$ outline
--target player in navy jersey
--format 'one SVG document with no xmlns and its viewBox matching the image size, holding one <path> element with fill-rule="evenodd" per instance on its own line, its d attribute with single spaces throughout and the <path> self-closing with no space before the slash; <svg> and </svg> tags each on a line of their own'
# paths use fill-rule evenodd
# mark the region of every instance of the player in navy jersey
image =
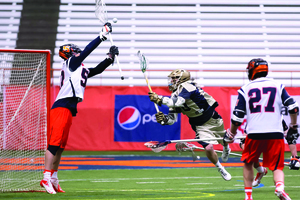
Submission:
<svg viewBox="0 0 300 200">
<path fill-rule="evenodd" d="M 250 82 L 241 87 L 238 91 L 238 97 L 231 121 L 232 122 L 230 130 L 228 129 L 225 137 L 227 142 L 233 141 L 238 128 L 243 121 L 245 114 L 247 117 L 247 125 L 246 129 L 247 135 L 245 140 L 245 144 L 241 159 L 244 163 L 243 173 L 244 177 L 245 195 L 245 200 L 252 200 L 252 188 L 254 172 L 253 171 L 253 164 L 257 162 L 261 154 L 263 153 L 263 166 L 269 168 L 269 170 L 273 171 L 273 177 L 275 184 L 275 195 L 282 200 L 290 200 L 290 198 L 284 190 L 284 175 L 283 171 L 284 165 L 284 136 L 282 124 L 282 117 L 281 110 L 283 105 L 288 107 L 291 120 L 289 127 L 288 133 L 293 134 L 298 134 L 297 115 L 299 111 L 298 103 L 288 94 L 283 85 L 275 81 L 271 78 L 267 78 L 268 70 L 268 63 L 264 60 L 259 58 L 257 59 L 253 59 L 248 63 L 247 70 Z"/>
<path fill-rule="evenodd" d="M 72 123 L 72 118 L 76 116 L 77 110 L 77 104 L 83 100 L 85 88 L 87 83 L 87 79 L 101 73 L 114 62 L 115 55 L 120 54 L 117 46 L 111 46 L 107 54 L 107 58 L 102 61 L 94 68 L 85 68 L 82 63 L 85 59 L 99 44 L 107 39 L 105 36 L 110 32 L 112 32 L 112 27 L 110 23 L 106 23 L 103 27 L 98 37 L 97 37 L 88 44 L 83 51 L 77 46 L 73 44 L 66 44 L 61 46 L 59 50 L 59 56 L 64 60 L 61 72 L 61 81 L 60 90 L 52 107 L 50 113 L 50 131 L 47 136 L 47 149 L 45 155 L 45 164 L 44 177 L 40 184 L 41 186 L 45 188 L 48 193 L 53 194 L 60 192 L 64 192 L 60 187 L 57 175 L 57 171 L 59 166 L 62 153 L 67 143 L 70 127 Z"/>
<path fill-rule="evenodd" d="M 200 139 L 220 137 L 223 138 L 225 132 L 223 120 L 219 114 L 214 110 L 218 105 L 217 101 L 203 90 L 195 84 L 197 83 L 190 80 L 190 73 L 187 71 L 182 69 L 178 69 L 171 72 L 171 73 L 168 77 L 169 85 L 169 89 L 172 93 L 170 98 L 168 97 L 159 96 L 153 92 L 149 92 L 150 100 L 159 105 L 163 104 L 169 106 L 169 113 L 166 115 L 159 111 L 156 115 L 157 122 L 163 125 L 172 125 L 177 119 L 178 112 L 186 115 L 189 119 L 189 123 L 196 134 L 196 138 Z M 223 178 L 228 181 L 231 180 L 231 176 L 225 169 L 218 160 L 218 156 L 214 150 L 213 145 L 221 143 L 224 146 L 222 156 L 223 162 L 227 162 L 230 151 L 228 144 L 223 141 L 212 140 L 205 142 L 199 142 L 203 147 L 208 158 L 217 168 Z"/>
</svg>

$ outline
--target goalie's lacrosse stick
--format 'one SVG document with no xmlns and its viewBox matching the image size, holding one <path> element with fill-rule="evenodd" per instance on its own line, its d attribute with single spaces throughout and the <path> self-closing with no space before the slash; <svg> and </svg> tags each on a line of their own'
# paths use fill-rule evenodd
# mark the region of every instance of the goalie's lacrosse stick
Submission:
<svg viewBox="0 0 300 200">
<path fill-rule="evenodd" d="M 152 151 L 157 152 L 159 152 L 166 148 L 167 145 L 172 143 L 185 142 L 195 142 L 204 141 L 219 140 L 223 140 L 223 138 L 205 138 L 203 139 L 194 139 L 176 140 L 167 140 L 162 142 L 154 141 L 150 141 L 145 143 L 144 145 L 147 147 L 152 149 Z M 233 139 L 243 139 L 246 137 L 244 136 L 238 136 Z"/>
<path fill-rule="evenodd" d="M 148 60 L 143 53 L 139 50 L 137 53 L 137 57 L 138 55 L 141 70 L 143 73 L 148 87 L 150 92 L 152 92 L 152 90 L 148 80 L 147 76 L 145 72 L 146 72 L 149 62 Z M 158 113 L 159 111 L 159 109 L 156 103 L 154 103 L 155 108 Z M 163 123 L 164 122 L 160 123 L 163 124 Z"/>
<path fill-rule="evenodd" d="M 100 20 L 100 22 L 104 24 L 108 22 L 108 20 L 106 6 L 103 0 L 95 0 L 95 13 L 96 17 Z M 118 56 L 119 55 L 115 55 L 115 56 L 119 70 L 121 76 L 121 80 L 124 80 L 124 76 L 123 76 L 121 68 L 119 63 Z M 109 31 L 109 36 L 111 44 L 112 47 L 114 45 L 111 34 Z"/>
</svg>

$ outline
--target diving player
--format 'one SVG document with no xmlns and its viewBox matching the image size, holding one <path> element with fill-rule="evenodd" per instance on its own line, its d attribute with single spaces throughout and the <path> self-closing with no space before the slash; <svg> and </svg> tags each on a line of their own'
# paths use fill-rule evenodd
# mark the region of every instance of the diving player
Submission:
<svg viewBox="0 0 300 200">
<path fill-rule="evenodd" d="M 223 137 L 225 133 L 223 120 L 219 114 L 214 110 L 218 105 L 217 101 L 203 90 L 190 80 L 190 72 L 183 69 L 177 69 L 172 71 L 168 77 L 169 89 L 172 93 L 170 98 L 168 97 L 159 96 L 153 92 L 149 92 L 149 96 L 151 101 L 159 105 L 163 104 L 169 106 L 169 112 L 166 116 L 163 112 L 159 112 L 155 115 L 157 122 L 163 125 L 172 125 L 177 119 L 178 112 L 186 115 L 189 119 L 189 123 L 196 134 L 196 138 L 201 139 L 219 137 Z M 217 167 L 224 180 L 228 181 L 231 180 L 231 176 L 225 169 L 218 160 L 218 156 L 214 149 L 213 145 L 221 143 L 224 146 L 222 156 L 223 162 L 227 162 L 230 151 L 229 145 L 223 141 L 219 142 L 215 140 L 204 142 L 198 142 L 204 147 L 207 158 Z"/>
</svg>

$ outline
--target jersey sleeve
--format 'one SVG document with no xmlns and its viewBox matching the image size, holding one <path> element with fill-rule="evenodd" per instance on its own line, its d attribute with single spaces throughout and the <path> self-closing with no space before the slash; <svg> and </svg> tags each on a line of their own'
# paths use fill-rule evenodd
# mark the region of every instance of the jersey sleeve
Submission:
<svg viewBox="0 0 300 200">
<path fill-rule="evenodd" d="M 244 117 L 246 113 L 246 102 L 243 94 L 244 94 L 243 90 L 241 89 L 240 88 L 239 92 L 235 108 L 234 109 L 231 121 L 234 124 L 238 126 L 243 122 Z"/>
<path fill-rule="evenodd" d="M 98 36 L 88 44 L 85 48 L 80 54 L 79 56 L 72 56 L 70 62 L 69 66 L 70 70 L 71 71 L 75 71 L 81 64 L 86 57 L 97 47 L 98 47 L 101 42 L 99 36 Z"/>
<path fill-rule="evenodd" d="M 180 96 L 185 99 L 190 99 L 191 93 L 192 92 L 190 92 L 186 89 L 183 87 L 181 91 L 178 96 Z"/>
<path fill-rule="evenodd" d="M 90 72 L 88 76 L 88 78 L 92 77 L 98 74 L 101 74 L 106 68 L 112 64 L 112 60 L 111 59 L 107 59 L 107 58 L 101 62 L 94 68 L 88 68 Z"/>
<path fill-rule="evenodd" d="M 281 97 L 282 102 L 284 106 L 288 107 L 288 109 L 289 113 L 294 114 L 294 113 L 298 113 L 299 112 L 299 108 L 298 104 L 287 92 L 283 86 Z"/>
</svg>

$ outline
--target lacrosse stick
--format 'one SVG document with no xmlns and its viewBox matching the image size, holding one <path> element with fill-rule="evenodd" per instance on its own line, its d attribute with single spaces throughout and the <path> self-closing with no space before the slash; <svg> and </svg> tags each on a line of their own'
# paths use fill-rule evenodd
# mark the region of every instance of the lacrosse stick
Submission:
<svg viewBox="0 0 300 200">
<path fill-rule="evenodd" d="M 154 141 L 150 141 L 145 143 L 144 145 L 147 147 L 152 149 L 152 151 L 157 152 L 159 152 L 166 148 L 167 145 L 172 143 L 185 142 L 195 142 L 204 141 L 219 140 L 223 140 L 223 138 L 205 138 L 203 139 L 194 139 L 176 140 L 167 140 L 162 142 Z M 246 137 L 244 136 L 238 136 L 233 139 L 243 139 Z"/>
<path fill-rule="evenodd" d="M 150 92 L 152 92 L 152 90 L 148 80 L 147 76 L 145 72 L 146 72 L 149 62 L 148 60 L 143 53 L 139 50 L 137 53 L 137 57 L 138 55 L 141 70 L 143 73 L 148 87 Z M 155 108 L 158 113 L 159 111 L 159 109 L 156 103 L 154 103 Z M 163 122 L 160 124 L 164 124 Z"/>
<path fill-rule="evenodd" d="M 196 145 L 189 143 L 183 142 L 183 143 L 181 142 L 179 143 L 177 143 L 176 146 L 177 146 L 176 150 L 180 152 L 185 151 L 193 151 L 194 149 L 205 150 L 204 148 L 196 146 Z M 243 156 L 241 154 L 231 153 L 231 152 L 228 154 L 241 157 Z M 218 153 L 223 153 L 223 151 L 215 150 L 214 151 Z M 261 159 L 260 157 L 259 159 Z"/>
<path fill-rule="evenodd" d="M 95 0 L 95 13 L 96 17 L 100 20 L 100 22 L 104 24 L 108 22 L 108 20 L 106 6 L 103 0 Z M 121 80 L 124 80 L 124 76 L 123 76 L 121 68 L 119 63 L 118 56 L 119 55 L 115 55 L 115 56 L 119 70 L 121 76 Z M 115 45 L 113 43 L 112 37 L 110 32 L 109 31 L 109 35 L 111 46 Z"/>
<path fill-rule="evenodd" d="M 184 143 L 182 142 L 178 142 L 180 143 L 176 143 L 175 148 L 177 149 L 175 150 L 179 152 L 179 154 L 182 154 L 180 153 L 184 151 L 188 151 L 192 152 L 192 157 L 193 161 L 196 161 L 197 159 L 200 160 L 200 156 L 197 156 L 193 150 L 195 149 L 193 148 L 191 148 L 189 143 L 184 142 Z"/>
</svg>

